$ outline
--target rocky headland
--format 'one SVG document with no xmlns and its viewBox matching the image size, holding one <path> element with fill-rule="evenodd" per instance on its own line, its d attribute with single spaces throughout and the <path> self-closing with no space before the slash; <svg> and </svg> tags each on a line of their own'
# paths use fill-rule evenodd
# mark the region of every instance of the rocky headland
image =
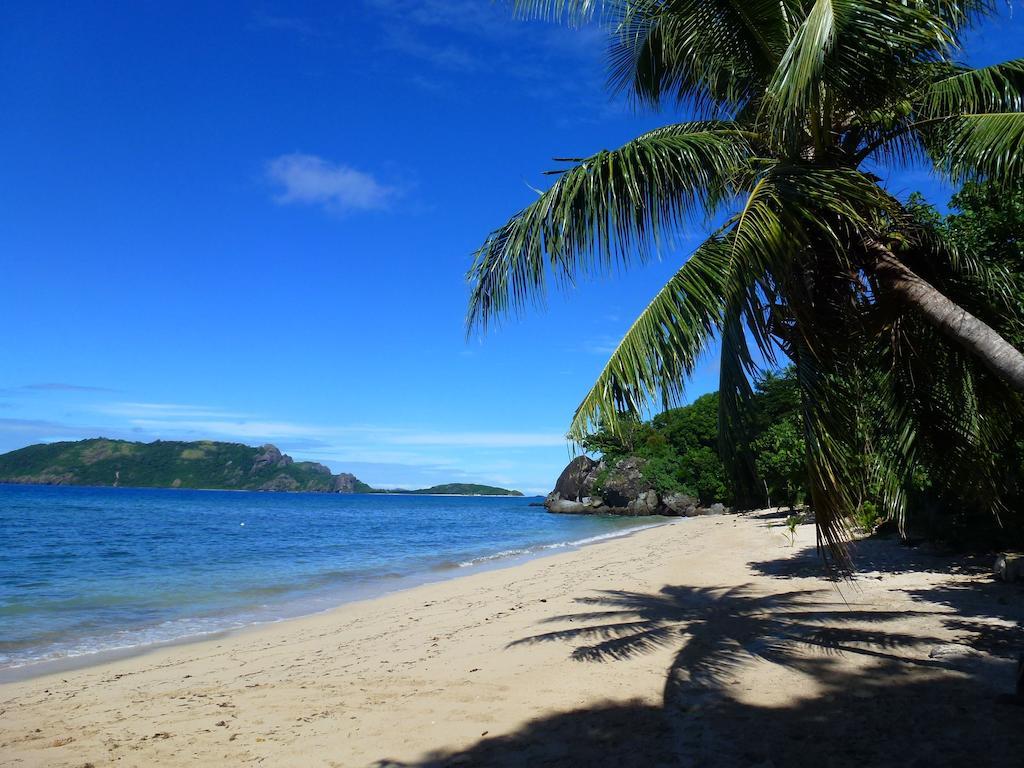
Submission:
<svg viewBox="0 0 1024 768">
<path fill-rule="evenodd" d="M 631 456 L 609 462 L 582 455 L 571 460 L 557 480 L 554 488 L 545 499 L 544 506 L 549 512 L 563 514 L 609 514 L 629 516 L 694 516 L 725 513 L 730 510 L 720 503 L 703 506 L 698 498 L 684 493 L 672 493 L 660 494 L 644 473 L 645 459 Z"/>
</svg>

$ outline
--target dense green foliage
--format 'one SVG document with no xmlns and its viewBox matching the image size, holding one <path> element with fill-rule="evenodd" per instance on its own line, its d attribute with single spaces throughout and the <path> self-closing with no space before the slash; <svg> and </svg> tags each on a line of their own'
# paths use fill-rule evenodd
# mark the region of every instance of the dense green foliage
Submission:
<svg viewBox="0 0 1024 768">
<path fill-rule="evenodd" d="M 0 456 L 0 482 L 139 487 L 167 487 L 246 490 L 266 489 L 308 491 L 332 491 L 335 481 L 327 467 L 311 462 L 292 462 L 285 456 L 285 461 L 256 466 L 258 457 L 266 450 L 235 443 L 207 441 L 194 442 L 160 441 L 144 443 L 99 438 L 79 441 L 32 445 Z"/>
<path fill-rule="evenodd" d="M 689 405 L 664 411 L 646 422 L 633 422 L 627 429 L 600 430 L 580 441 L 586 450 L 602 454 L 608 466 L 629 455 L 644 459 L 643 474 L 660 494 L 683 493 L 696 497 L 705 505 L 716 502 L 758 505 L 767 503 L 796 504 L 806 496 L 807 479 L 802 436 L 799 395 L 794 369 L 790 367 L 778 374 L 769 372 L 758 378 L 752 404 L 752 422 L 756 425 L 750 445 L 743 446 L 757 469 L 759 484 L 752 497 L 749 490 L 736 487 L 730 480 L 720 452 L 718 392 L 703 395 Z"/>
<path fill-rule="evenodd" d="M 436 495 L 473 495 L 496 496 L 523 496 L 522 492 L 487 485 L 464 483 L 451 483 L 438 485 L 427 488 L 411 490 L 403 489 L 377 490 L 371 491 L 377 493 L 400 494 Z"/>
<path fill-rule="evenodd" d="M 986 416 L 998 429 L 989 428 L 990 440 L 979 440 L 970 434 L 952 436 L 949 441 L 938 440 L 931 451 L 922 453 L 915 471 L 914 503 L 910 522 L 921 532 L 964 543 L 1006 541 L 1024 542 L 1024 411 L 1017 402 Z M 1008 284 L 1007 299 L 995 314 L 1003 332 L 1017 347 L 1024 347 L 1024 336 L 1019 321 L 1024 315 L 1024 181 L 1008 187 L 984 182 L 968 182 L 950 199 L 950 213 L 944 216 L 917 194 L 911 197 L 910 207 L 920 219 L 935 228 L 954 249 L 980 254 L 987 269 L 995 272 Z M 979 290 L 976 301 L 984 301 L 987 295 Z"/>
<path fill-rule="evenodd" d="M 644 459 L 644 474 L 661 493 L 681 492 L 699 497 L 703 503 L 722 501 L 743 506 L 800 504 L 807 499 L 808 480 L 799 386 L 793 366 L 777 373 L 768 371 L 757 378 L 748 421 L 754 426 L 746 441 L 732 442 L 726 448 L 744 456 L 754 469 L 755 485 L 739 484 L 729 477 L 719 453 L 723 448 L 718 419 L 718 393 L 704 395 L 686 407 L 666 410 L 646 422 L 635 422 L 616 431 L 599 430 L 581 440 L 584 447 L 613 462 L 631 455 Z M 909 509 L 905 523 L 909 531 L 960 544 L 1024 541 L 1020 512 L 1024 509 L 1024 413 L 1010 409 L 997 414 L 1002 424 L 998 442 L 978 441 L 970 433 L 930 435 L 915 458 L 908 485 Z M 1004 311 L 1008 317 L 1024 316 L 1024 184 L 1007 191 L 987 184 L 969 183 L 949 201 L 951 212 L 945 216 L 913 195 L 907 209 L 944 238 L 952 249 L 971 249 L 984 255 L 987 268 L 1001 270 L 1006 281 L 1014 287 Z M 851 519 L 858 529 L 869 531 L 885 520 L 881 474 L 886 464 L 878 455 L 888 449 L 887 436 L 879 433 L 873 412 L 881 395 L 877 380 L 867 376 L 843 383 L 853 400 L 853 442 L 861 446 L 848 471 L 855 506 Z M 993 516 L 993 495 L 1003 500 Z"/>
<path fill-rule="evenodd" d="M 1008 311 L 1014 289 L 975 247 L 952 248 L 940 225 L 925 221 L 883 184 L 888 172 L 919 161 L 953 181 L 987 179 L 1005 188 L 1024 177 L 1024 59 L 974 69 L 963 63 L 963 36 L 994 11 L 994 3 L 966 1 L 783 0 L 772 2 L 661 0 L 515 0 L 524 16 L 606 24 L 612 85 L 646 106 L 663 109 L 670 122 L 617 148 L 568 159 L 549 188 L 485 238 L 471 269 L 470 327 L 482 327 L 540 301 L 550 284 L 575 285 L 579 276 L 616 274 L 622 267 L 670 254 L 680 268 L 634 321 L 577 410 L 569 431 L 578 440 L 597 428 L 628 436 L 654 402 L 668 410 L 682 398 L 687 380 L 709 347 L 720 341 L 719 450 L 735 495 L 752 496 L 760 468 L 785 494 L 794 494 L 796 456 L 784 448 L 795 433 L 801 437 L 810 499 L 821 539 L 841 559 L 850 520 L 878 514 L 904 521 L 921 466 L 944 453 L 948 468 L 932 483 L 955 487 L 998 512 L 1000 468 L 991 460 L 1006 442 L 1007 412 L 1019 410 L 1024 386 L 1024 354 L 1011 343 L 1024 328 Z M 800 394 L 800 420 L 763 429 L 756 422 L 754 378 L 765 360 L 770 367 L 791 360 Z M 678 481 L 683 472 L 654 440 L 637 448 L 651 453 L 660 482 Z M 696 223 L 722 222 L 692 254 L 675 250 Z M 692 444 L 693 483 L 715 484 L 700 444 Z M 964 231 L 987 224 L 963 220 Z"/>
</svg>

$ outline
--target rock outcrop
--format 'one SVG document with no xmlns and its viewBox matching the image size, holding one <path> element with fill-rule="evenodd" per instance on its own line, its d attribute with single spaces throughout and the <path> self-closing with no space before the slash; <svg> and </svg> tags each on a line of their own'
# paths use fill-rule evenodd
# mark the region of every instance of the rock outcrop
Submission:
<svg viewBox="0 0 1024 768">
<path fill-rule="evenodd" d="M 563 514 L 611 514 L 629 516 L 693 516 L 724 513 L 729 510 L 719 502 L 705 508 L 697 498 L 681 493 L 673 493 L 662 496 L 644 474 L 645 460 L 638 457 L 626 457 L 610 465 L 604 460 L 596 461 L 584 455 L 573 459 L 560 475 L 553 490 L 545 499 L 544 506 L 549 512 Z"/>
<path fill-rule="evenodd" d="M 578 500 L 583 497 L 589 495 L 585 487 L 588 478 L 598 463 L 589 457 L 582 455 L 571 460 L 562 472 L 556 482 L 552 492 L 559 494 L 560 498 L 568 500 Z"/>
<path fill-rule="evenodd" d="M 282 467 L 287 466 L 293 463 L 293 459 L 289 456 L 283 453 L 275 446 L 271 444 L 267 444 L 261 447 L 262 453 L 257 455 L 250 470 L 250 474 L 254 474 L 267 467 Z"/>
<path fill-rule="evenodd" d="M 299 483 L 292 477 L 286 474 L 282 474 L 276 476 L 262 485 L 259 490 L 263 491 L 286 492 L 299 490 Z"/>
<path fill-rule="evenodd" d="M 334 477 L 333 491 L 337 493 L 355 493 L 356 485 L 359 482 L 355 475 L 348 473 L 340 473 Z"/>
</svg>

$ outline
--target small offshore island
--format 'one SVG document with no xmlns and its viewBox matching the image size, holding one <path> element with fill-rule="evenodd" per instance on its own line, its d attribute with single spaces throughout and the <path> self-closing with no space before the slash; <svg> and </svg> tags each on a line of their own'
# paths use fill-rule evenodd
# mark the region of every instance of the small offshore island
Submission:
<svg viewBox="0 0 1024 768">
<path fill-rule="evenodd" d="M 271 444 L 255 447 L 237 443 L 209 441 L 156 441 L 147 443 L 101 438 L 32 445 L 0 455 L 0 483 L 111 487 L 163 488 L 289 492 L 406 494 L 488 496 L 523 496 L 520 491 L 479 484 L 453 483 L 418 489 L 375 489 L 350 473 L 333 474 L 324 464 L 306 461 L 297 462 Z"/>
</svg>

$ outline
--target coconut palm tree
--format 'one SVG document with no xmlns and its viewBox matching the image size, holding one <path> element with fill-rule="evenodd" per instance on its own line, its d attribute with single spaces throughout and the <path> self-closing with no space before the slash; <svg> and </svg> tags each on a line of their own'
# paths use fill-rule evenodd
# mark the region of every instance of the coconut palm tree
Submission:
<svg viewBox="0 0 1024 768">
<path fill-rule="evenodd" d="M 487 238 L 470 269 L 469 329 L 478 330 L 543 298 L 548 282 L 570 285 L 577 276 L 601 275 L 657 257 L 675 257 L 680 234 L 702 222 L 711 232 L 633 323 L 575 413 L 569 435 L 578 439 L 599 425 L 612 429 L 643 414 L 650 402 L 677 403 L 701 353 L 720 339 L 722 453 L 742 472 L 742 424 L 754 372 L 784 355 L 796 365 L 801 392 L 811 498 L 821 539 L 831 553 L 843 556 L 852 501 L 851 474 L 864 450 L 857 425 L 869 412 L 877 429 L 872 472 L 883 486 L 886 512 L 902 520 L 908 476 L 920 451 L 953 436 L 951 464 L 972 450 L 997 444 L 1005 423 L 998 409 L 1018 407 L 1024 387 L 1024 355 L 1005 340 L 1005 328 L 1018 326 L 1007 280 L 979 254 L 959 253 L 944 244 L 883 186 L 879 172 L 924 162 L 954 182 L 978 177 L 1009 185 L 1024 174 L 1024 58 L 975 70 L 959 62 L 962 34 L 994 11 L 989 2 L 942 0 L 518 0 L 520 14 L 578 23 L 597 19 L 609 29 L 610 86 L 643 106 L 686 111 L 694 120 L 670 124 L 587 158 L 564 158 L 551 187 Z M 865 376 L 874 382 L 870 404 L 860 394 Z"/>
</svg>

